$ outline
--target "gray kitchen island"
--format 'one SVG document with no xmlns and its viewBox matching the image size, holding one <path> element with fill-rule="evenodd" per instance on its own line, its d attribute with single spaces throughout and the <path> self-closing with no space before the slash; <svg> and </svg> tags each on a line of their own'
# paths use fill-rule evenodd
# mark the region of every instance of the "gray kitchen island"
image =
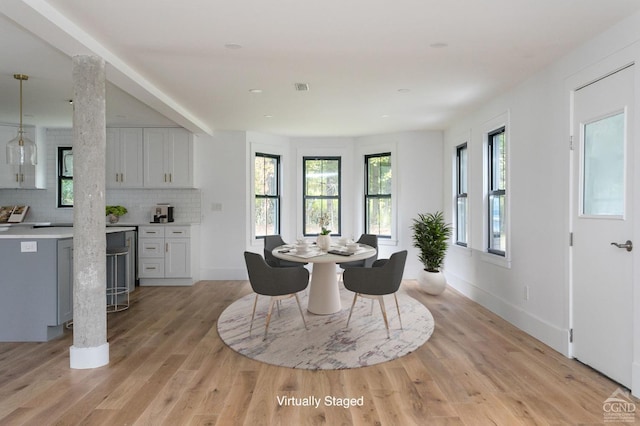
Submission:
<svg viewBox="0 0 640 426">
<path fill-rule="evenodd" d="M 0 229 L 0 342 L 39 342 L 51 340 L 63 334 L 65 323 L 73 319 L 73 227 L 35 227 L 17 226 Z M 127 244 L 127 240 L 131 240 L 131 232 L 135 236 L 135 227 L 105 227 L 105 236 L 108 246 Z M 129 259 L 135 260 L 135 252 L 128 255 Z"/>
</svg>

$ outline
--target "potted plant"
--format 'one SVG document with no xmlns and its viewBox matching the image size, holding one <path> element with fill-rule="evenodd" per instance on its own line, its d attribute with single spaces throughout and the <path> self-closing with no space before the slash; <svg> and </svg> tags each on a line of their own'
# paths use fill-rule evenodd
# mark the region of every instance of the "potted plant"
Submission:
<svg viewBox="0 0 640 426">
<path fill-rule="evenodd" d="M 417 219 L 413 219 L 413 223 L 411 227 L 413 231 L 413 245 L 420 250 L 419 259 L 425 268 L 418 275 L 418 282 L 423 290 L 430 294 L 436 295 L 440 294 L 445 290 L 446 284 L 445 278 L 441 271 L 442 266 L 448 246 L 448 242 L 452 232 L 451 225 L 446 223 L 442 212 L 419 214 Z"/>
<path fill-rule="evenodd" d="M 106 206 L 106 215 L 109 222 L 113 224 L 118 222 L 120 216 L 122 216 L 127 213 L 127 209 L 126 208 L 122 206 L 117 205 L 115 206 Z"/>
<path fill-rule="evenodd" d="M 319 248 L 324 251 L 328 251 L 331 244 L 331 240 L 330 236 L 331 230 L 326 228 L 326 226 L 329 222 L 328 214 L 324 213 L 326 214 L 321 215 L 319 219 L 319 225 L 321 229 L 316 242 Z"/>
</svg>

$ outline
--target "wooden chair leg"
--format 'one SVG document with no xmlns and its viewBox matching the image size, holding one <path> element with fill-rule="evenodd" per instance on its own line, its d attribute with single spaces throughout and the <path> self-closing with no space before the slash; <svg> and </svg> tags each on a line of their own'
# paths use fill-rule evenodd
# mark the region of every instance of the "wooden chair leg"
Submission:
<svg viewBox="0 0 640 426">
<path fill-rule="evenodd" d="M 387 318 L 385 307 L 384 303 L 383 296 L 378 296 L 378 299 L 382 313 L 386 328 L 387 333 L 387 337 L 390 338 L 388 321 Z"/>
<path fill-rule="evenodd" d="M 400 309 L 399 311 L 399 306 L 397 298 L 396 293 L 394 293 L 394 297 L 397 309 L 399 321 L 400 323 L 400 328 L 403 329 L 401 318 Z"/>
<path fill-rule="evenodd" d="M 307 329 L 308 330 L 304 316 L 298 296 L 296 292 L 296 294 L 294 294 L 299 310 L 302 318 L 305 329 Z"/>
<path fill-rule="evenodd" d="M 258 294 L 256 294 L 256 295 L 253 306 L 252 315 L 251 319 L 250 330 L 249 334 L 251 335 L 252 329 L 256 308 L 257 303 L 258 299 Z"/>
<path fill-rule="evenodd" d="M 346 325 L 347 329 L 348 327 L 353 310 L 354 306 L 356 302 L 357 296 L 358 298 L 358 293 L 356 293 L 355 292 L 354 297 L 350 310 L 348 317 L 347 323 Z"/>
<path fill-rule="evenodd" d="M 266 340 L 268 328 L 269 325 L 272 312 L 272 310 L 274 302 L 274 298 L 272 297 L 271 297 L 266 320 L 264 338 L 263 336 L 263 340 Z"/>
</svg>

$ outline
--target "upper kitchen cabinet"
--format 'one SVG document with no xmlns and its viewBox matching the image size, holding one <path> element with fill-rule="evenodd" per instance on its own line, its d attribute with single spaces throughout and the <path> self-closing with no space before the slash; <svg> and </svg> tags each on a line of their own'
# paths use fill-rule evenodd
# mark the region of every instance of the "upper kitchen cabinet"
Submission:
<svg viewBox="0 0 640 426">
<path fill-rule="evenodd" d="M 21 165 L 13 165 L 7 164 L 6 157 L 6 149 L 0 147 L 0 188 L 35 189 L 44 187 L 37 177 L 37 173 L 43 169 L 44 156 L 40 146 L 38 146 L 38 165 L 34 166 L 29 164 Z M 5 143 L 17 136 L 18 126 L 4 125 L 0 125 L 0 143 Z M 25 136 L 34 141 L 36 141 L 34 128 L 24 126 Z"/>
<path fill-rule="evenodd" d="M 193 143 L 192 134 L 181 128 L 144 128 L 144 188 L 193 188 Z"/>
<path fill-rule="evenodd" d="M 143 187 L 143 150 L 143 128 L 107 128 L 106 133 L 106 188 L 139 188 Z"/>
</svg>

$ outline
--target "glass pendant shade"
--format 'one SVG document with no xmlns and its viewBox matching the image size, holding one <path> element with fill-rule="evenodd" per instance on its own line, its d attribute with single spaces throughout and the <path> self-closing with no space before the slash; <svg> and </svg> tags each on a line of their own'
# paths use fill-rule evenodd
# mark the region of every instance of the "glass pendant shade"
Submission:
<svg viewBox="0 0 640 426">
<path fill-rule="evenodd" d="M 34 142 L 24 136 L 22 117 L 22 98 L 23 100 L 22 85 L 23 81 L 28 80 L 28 76 L 21 74 L 14 74 L 14 78 L 20 81 L 20 123 L 17 136 L 8 142 L 6 146 L 6 160 L 8 164 L 17 165 L 22 165 L 26 164 L 37 165 L 37 148 Z"/>
<path fill-rule="evenodd" d="M 37 148 L 34 142 L 23 135 L 23 129 L 20 128 L 17 136 L 8 142 L 6 148 L 6 158 L 8 164 L 17 165 L 22 165 L 26 164 L 37 165 Z"/>
</svg>

